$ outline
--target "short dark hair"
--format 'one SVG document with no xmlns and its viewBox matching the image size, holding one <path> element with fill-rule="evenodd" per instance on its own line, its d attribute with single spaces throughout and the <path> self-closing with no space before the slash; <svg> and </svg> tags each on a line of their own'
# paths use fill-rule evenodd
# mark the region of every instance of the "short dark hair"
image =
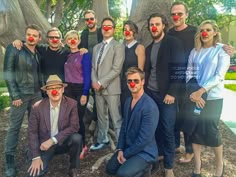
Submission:
<svg viewBox="0 0 236 177">
<path fill-rule="evenodd" d="M 186 13 L 188 13 L 189 12 L 188 7 L 186 3 L 182 1 L 176 1 L 172 3 L 170 10 L 171 12 L 171 8 L 172 10 L 173 6 L 178 5 L 183 5 L 185 9 Z"/>
<path fill-rule="evenodd" d="M 126 20 L 123 24 L 123 30 L 124 32 L 124 27 L 125 25 L 129 25 L 130 28 L 133 33 L 137 34 L 138 32 L 138 27 L 133 21 L 129 20 L 127 22 Z"/>
<path fill-rule="evenodd" d="M 25 29 L 25 34 L 27 30 L 30 29 L 37 30 L 39 33 L 39 37 L 41 37 L 42 33 L 42 32 L 39 26 L 35 24 L 32 24 L 28 25 Z"/>
<path fill-rule="evenodd" d="M 57 31 L 59 33 L 60 37 L 61 38 L 62 38 L 62 34 L 60 30 L 56 27 L 53 27 L 48 30 L 46 35 L 47 35 L 48 38 L 48 34 L 53 31 Z"/>
<path fill-rule="evenodd" d="M 131 67 L 127 69 L 126 74 L 125 72 L 126 77 L 126 79 L 128 75 L 133 74 L 135 74 L 137 73 L 141 76 L 140 77 L 142 81 L 145 77 L 145 75 L 144 70 L 143 72 L 140 68 L 136 67 Z"/>
<path fill-rule="evenodd" d="M 84 13 L 84 18 L 85 16 L 85 15 L 91 13 L 95 16 L 96 16 L 95 12 L 92 10 L 86 10 Z"/>
<path fill-rule="evenodd" d="M 167 18 L 163 15 L 159 13 L 154 13 L 150 15 L 148 19 L 148 30 L 150 25 L 150 23 L 149 25 L 151 18 L 160 17 L 162 21 L 162 22 L 165 26 L 164 30 L 165 34 L 168 30 L 169 26 Z"/>
<path fill-rule="evenodd" d="M 103 19 L 101 23 L 101 27 L 102 26 L 104 21 L 111 21 L 113 25 L 114 29 L 116 26 L 115 22 L 112 17 L 107 17 L 103 18 Z"/>
</svg>

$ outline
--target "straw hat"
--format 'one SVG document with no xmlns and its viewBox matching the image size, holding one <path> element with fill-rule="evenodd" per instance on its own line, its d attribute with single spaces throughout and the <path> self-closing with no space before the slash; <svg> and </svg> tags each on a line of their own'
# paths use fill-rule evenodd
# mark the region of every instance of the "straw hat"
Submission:
<svg viewBox="0 0 236 177">
<path fill-rule="evenodd" d="M 64 87 L 68 86 L 66 85 L 68 84 L 63 83 L 61 79 L 56 75 L 50 75 L 47 81 L 45 86 L 41 87 L 42 90 L 46 91 L 48 86 L 57 85 L 62 85 Z"/>
</svg>

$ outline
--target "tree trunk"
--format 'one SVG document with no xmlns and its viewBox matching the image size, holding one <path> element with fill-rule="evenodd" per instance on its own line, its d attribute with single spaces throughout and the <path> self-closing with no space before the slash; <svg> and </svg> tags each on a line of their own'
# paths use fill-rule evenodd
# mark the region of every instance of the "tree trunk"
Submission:
<svg viewBox="0 0 236 177">
<path fill-rule="evenodd" d="M 96 14 L 96 16 L 99 26 L 103 18 L 109 16 L 108 4 L 108 0 L 93 0 L 93 8 L 92 8 Z"/>
<path fill-rule="evenodd" d="M 3 64 L 4 58 L 5 48 L 4 47 L 0 45 L 0 81 L 3 80 L 3 71 L 2 73 L 3 69 Z"/>
<path fill-rule="evenodd" d="M 173 1 L 174 0 L 150 0 L 146 1 L 142 0 L 133 0 L 132 3 L 131 11 L 129 19 L 135 22 L 139 28 L 139 32 L 138 39 L 140 42 L 146 46 L 152 41 L 150 34 L 148 30 L 148 26 L 147 21 L 148 17 L 152 14 L 158 12 L 158 13 L 166 15 L 170 23 L 170 16 L 169 14 L 171 5 Z"/>
</svg>

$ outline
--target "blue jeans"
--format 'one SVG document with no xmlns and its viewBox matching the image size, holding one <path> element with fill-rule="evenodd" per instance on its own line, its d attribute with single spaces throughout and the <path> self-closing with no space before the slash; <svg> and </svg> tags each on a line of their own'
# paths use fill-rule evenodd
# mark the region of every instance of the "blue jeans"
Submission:
<svg viewBox="0 0 236 177">
<path fill-rule="evenodd" d="M 166 104 L 163 102 L 164 98 L 160 93 L 149 89 L 147 89 L 146 92 L 155 102 L 157 105 L 159 109 L 160 114 L 158 128 L 157 126 L 155 137 L 156 135 L 157 146 L 158 144 L 159 155 L 163 155 L 164 157 L 164 168 L 167 169 L 172 169 L 173 167 L 174 160 L 175 156 L 175 125 L 177 109 L 176 103 L 172 104 Z"/>
<path fill-rule="evenodd" d="M 116 152 L 107 163 L 106 170 L 107 174 L 111 175 L 115 175 L 117 177 L 141 177 L 146 171 L 150 165 L 149 163 L 144 160 L 144 159 L 137 155 L 135 155 L 128 159 L 126 159 L 126 162 L 122 164 L 119 163 L 117 159 L 118 152 Z"/>
<path fill-rule="evenodd" d="M 7 132 L 5 143 L 5 154 L 14 155 L 15 155 L 16 149 L 18 142 L 19 135 L 21 126 L 23 121 L 24 116 L 26 111 L 28 110 L 28 116 L 29 116 L 31 108 L 32 105 L 36 102 L 42 99 L 42 95 L 41 92 L 38 92 L 32 95 L 23 95 L 22 94 L 21 99 L 23 103 L 21 106 L 17 107 L 12 105 L 10 111 L 9 128 Z"/>
</svg>

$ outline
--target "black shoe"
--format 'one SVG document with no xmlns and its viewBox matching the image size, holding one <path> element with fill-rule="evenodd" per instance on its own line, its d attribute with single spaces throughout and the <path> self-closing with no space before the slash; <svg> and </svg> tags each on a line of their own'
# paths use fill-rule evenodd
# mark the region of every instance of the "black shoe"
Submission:
<svg viewBox="0 0 236 177">
<path fill-rule="evenodd" d="M 16 170 L 14 162 L 14 156 L 12 155 L 7 155 L 5 156 L 6 160 L 6 162 L 5 166 L 6 164 L 5 169 L 5 177 L 15 177 L 16 175 Z"/>
</svg>

